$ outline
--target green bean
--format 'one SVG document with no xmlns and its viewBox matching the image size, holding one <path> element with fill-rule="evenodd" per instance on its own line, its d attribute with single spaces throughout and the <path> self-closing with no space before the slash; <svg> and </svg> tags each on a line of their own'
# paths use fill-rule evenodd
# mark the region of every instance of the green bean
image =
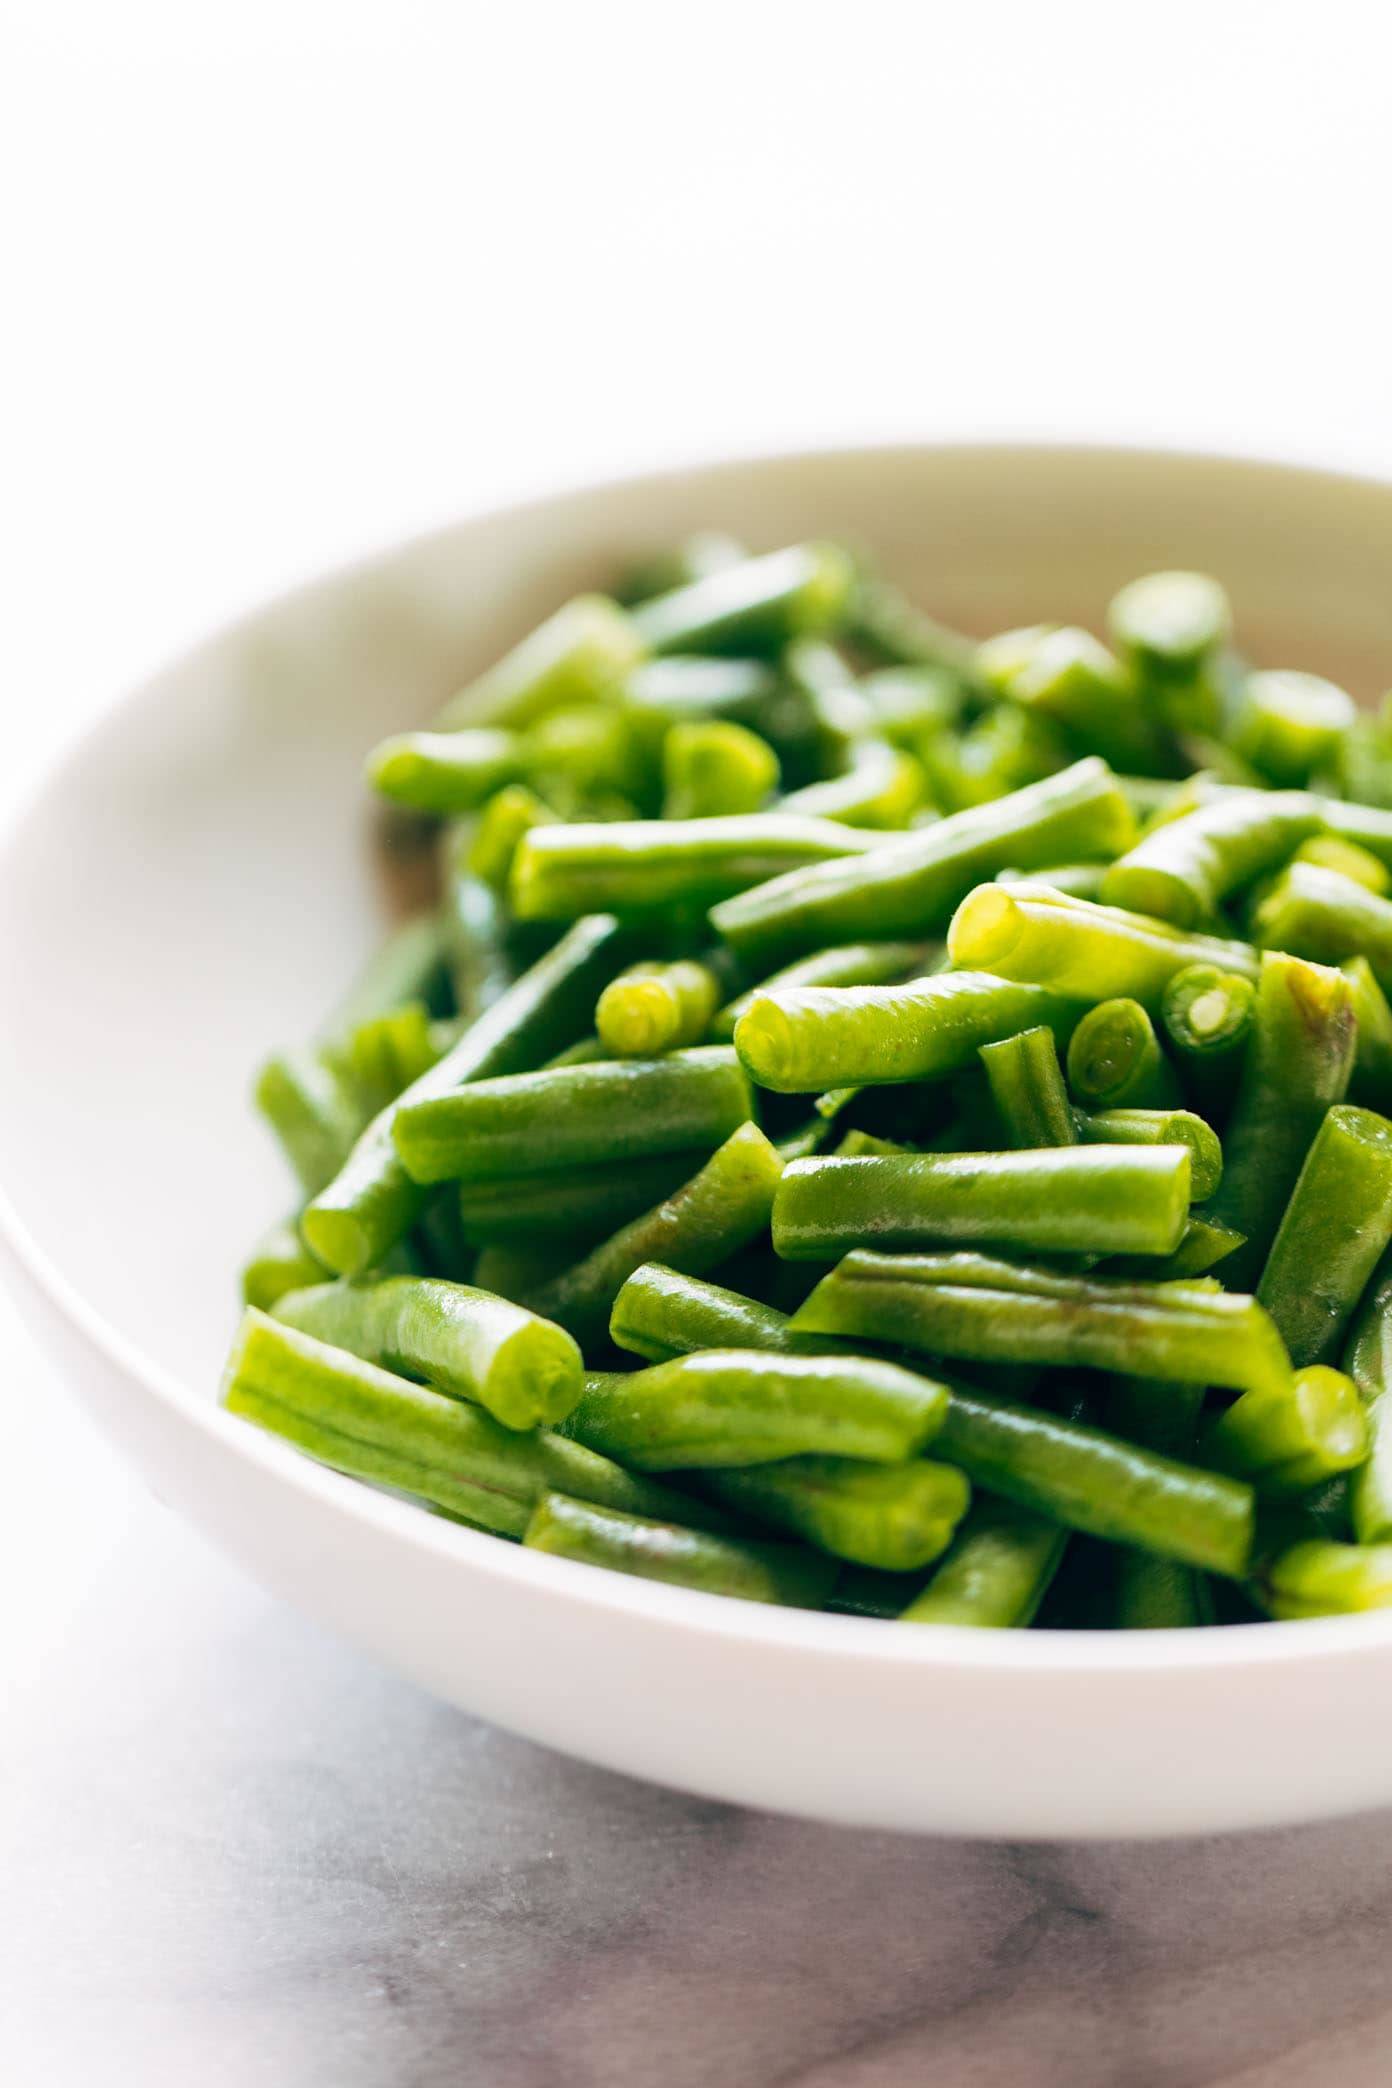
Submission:
<svg viewBox="0 0 1392 2088">
<path fill-rule="evenodd" d="M 1392 872 L 1384 862 L 1363 846 L 1332 834 L 1318 833 L 1300 844 L 1291 862 L 1308 862 L 1350 878 L 1378 896 L 1387 896 L 1392 890 Z"/>
<path fill-rule="evenodd" d="M 1043 1024 L 981 1047 L 978 1054 L 986 1073 L 993 1100 L 1011 1146 L 1021 1148 L 1074 1145 L 1078 1142 L 1078 1132 L 1063 1080 L 1054 1032 Z"/>
<path fill-rule="evenodd" d="M 927 776 L 931 798 L 944 812 L 955 813 L 992 802 L 1051 776 L 1063 768 L 1071 750 L 1043 717 L 1000 703 L 958 733 L 927 736 L 916 750 Z"/>
<path fill-rule="evenodd" d="M 728 1529 L 728 1518 L 657 1483 L 638 1477 L 566 1437 L 543 1430 L 523 1435 L 505 1428 L 481 1409 L 411 1382 L 254 1311 L 246 1313 L 224 1375 L 222 1396 L 227 1409 L 296 1444 L 341 1471 L 418 1496 L 471 1522 L 504 1535 L 521 1537 L 539 1496 L 552 1488 L 626 1512 L 663 1517 L 679 1512 L 692 1522 Z"/>
<path fill-rule="evenodd" d="M 774 669 L 765 661 L 675 655 L 645 662 L 628 677 L 618 697 L 620 707 L 652 759 L 659 762 L 667 736 L 676 724 L 729 720 L 749 727 L 766 739 L 777 736 L 771 729 L 786 700 Z M 802 738 L 809 736 L 810 722 L 799 717 Z"/>
<path fill-rule="evenodd" d="M 809 1456 L 711 1474 L 706 1485 L 721 1504 L 807 1541 L 820 1550 L 858 1565 L 896 1572 L 920 1570 L 942 1555 L 967 1508 L 971 1487 L 959 1469 L 917 1457 L 901 1464 L 873 1465 L 838 1456 Z"/>
<path fill-rule="evenodd" d="M 551 1172 L 459 1184 L 458 1206 L 464 1239 L 479 1248 L 494 1243 L 521 1247 L 529 1242 L 562 1245 L 582 1252 L 674 1192 L 690 1175 L 694 1158 L 688 1151 L 598 1164 L 581 1170 L 566 1168 Z"/>
<path fill-rule="evenodd" d="M 1388 1254 L 1374 1272 L 1354 1319 L 1342 1357 L 1342 1367 L 1354 1380 L 1366 1405 L 1374 1405 L 1392 1385 L 1392 1254 Z"/>
<path fill-rule="evenodd" d="M 1339 1351 L 1340 1341 L 1381 1256 L 1392 1239 L 1392 1125 L 1379 1115 L 1346 1104 L 1328 1110 L 1313 1138 L 1271 1247 L 1256 1293 L 1279 1329 L 1295 1366 L 1327 1362 Z"/>
<path fill-rule="evenodd" d="M 789 959 L 815 947 L 866 937 L 925 937 L 942 932 L 953 909 L 980 880 L 1008 867 L 1027 869 L 1050 862 L 1115 854 L 1134 838 L 1134 820 L 1126 799 L 1106 765 L 1092 757 L 1000 800 L 955 814 L 928 827 L 887 841 L 852 863 L 815 865 L 787 873 L 714 907 L 713 924 L 737 952 L 751 961 Z"/>
<path fill-rule="evenodd" d="M 614 597 L 628 607 L 744 562 L 749 554 L 740 541 L 722 530 L 704 530 L 695 532 L 667 552 L 643 560 L 627 571 Z"/>
<path fill-rule="evenodd" d="M 596 1030 L 608 1053 L 615 1058 L 649 1056 L 702 1042 L 721 997 L 721 981 L 709 964 L 691 959 L 671 963 L 636 967 L 608 984 L 596 1005 Z"/>
<path fill-rule="evenodd" d="M 440 1025 L 432 1024 L 423 1002 L 412 1002 L 360 1024 L 341 1044 L 323 1054 L 357 1101 L 359 1126 L 394 1100 L 437 1062 L 444 1053 L 435 1036 Z"/>
<path fill-rule="evenodd" d="M 1217 581 L 1200 572 L 1166 571 L 1143 576 L 1120 589 L 1109 604 L 1108 625 L 1114 643 L 1145 677 L 1159 683 L 1191 680 L 1225 643 L 1231 627 L 1231 612 L 1226 593 Z"/>
<path fill-rule="evenodd" d="M 796 1354 L 800 1344 L 787 1332 L 787 1315 L 753 1299 L 654 1262 L 642 1264 L 627 1278 L 614 1301 L 608 1330 L 615 1344 L 656 1363 L 704 1349 L 753 1349 Z"/>
<path fill-rule="evenodd" d="M 745 726 L 728 720 L 717 720 L 674 723 L 663 742 L 663 817 L 679 820 L 757 812 L 777 787 L 780 774 L 779 758 L 767 741 Z"/>
<path fill-rule="evenodd" d="M 1037 1025 L 1065 1032 L 1077 1018 L 1077 1004 L 1038 986 L 1005 982 L 985 972 L 960 970 L 892 986 L 775 988 L 756 991 L 735 1027 L 735 1048 L 757 1084 L 781 1092 L 810 1092 L 853 1085 L 938 1080 L 976 1064 L 979 1048 Z"/>
<path fill-rule="evenodd" d="M 786 1167 L 773 1206 L 773 1242 L 780 1257 L 828 1261 L 853 1248 L 911 1249 L 941 1243 L 994 1245 L 1027 1253 L 1172 1252 L 1182 1236 L 1188 1214 L 1191 1169 L 1188 1148 L 1178 1146 L 1094 1146 L 964 1154 L 807 1158 Z"/>
<path fill-rule="evenodd" d="M 1234 791 L 1154 830 L 1111 866 L 1103 883 L 1103 898 L 1108 904 L 1161 918 L 1184 930 L 1213 917 L 1227 898 L 1289 860 L 1298 845 L 1318 830 L 1318 811 L 1303 792 Z"/>
<path fill-rule="evenodd" d="M 1204 1429 L 1200 1452 L 1205 1463 L 1252 1482 L 1261 1493 L 1277 1499 L 1295 1497 L 1364 1462 L 1369 1448 L 1366 1415 L 1352 1380 L 1339 1371 L 1317 1363 L 1298 1370 L 1287 1386 L 1248 1391 Z"/>
<path fill-rule="evenodd" d="M 1232 728 L 1234 748 L 1269 781 L 1279 787 L 1305 785 L 1328 761 L 1357 716 L 1355 704 L 1344 690 L 1316 675 L 1286 670 L 1252 672 L 1246 678 Z"/>
<path fill-rule="evenodd" d="M 847 944 L 811 954 L 780 970 L 725 1005 L 712 1020 L 712 1035 L 731 1039 L 737 1022 L 759 993 L 803 986 L 840 986 L 891 983 L 933 968 L 933 946 L 900 941 Z"/>
<path fill-rule="evenodd" d="M 906 1155 L 915 1150 L 902 1143 L 879 1137 L 858 1127 L 852 1127 L 843 1137 L 837 1149 L 837 1158 L 856 1158 L 870 1156 Z M 811 1153 L 784 1156 L 789 1159 L 813 1157 Z"/>
<path fill-rule="evenodd" d="M 859 744 L 873 731 L 873 713 L 860 692 L 848 663 L 835 646 L 818 636 L 804 635 L 793 640 L 782 653 L 781 671 L 788 684 L 806 703 L 812 727 L 813 748 L 819 772 L 839 772 L 847 766 Z"/>
<path fill-rule="evenodd" d="M 1206 1599 L 1202 1582 L 1191 1567 L 1128 1546 L 1117 1553 L 1115 1583 L 1115 1623 L 1122 1629 L 1190 1628 L 1210 1621 L 1211 1605 Z M 1104 1411 L 1107 1429 L 1164 1456 L 1193 1461 L 1198 1418 L 1204 1401 L 1203 1387 L 1118 1377 L 1107 1388 Z"/>
<path fill-rule="evenodd" d="M 857 641 L 883 659 L 905 666 L 927 667 L 950 674 L 958 682 L 970 687 L 977 685 L 973 641 L 928 617 L 889 581 L 878 575 L 860 574 L 850 607 L 850 628 Z"/>
<path fill-rule="evenodd" d="M 991 641 L 978 652 L 978 664 L 1006 698 L 1044 716 L 1064 731 L 1076 751 L 1097 754 L 1122 769 L 1148 771 L 1164 761 L 1165 751 L 1154 719 L 1136 699 L 1135 691 L 1116 657 L 1090 633 L 1073 627 L 1038 626 Z"/>
<path fill-rule="evenodd" d="M 269 1312 L 287 1292 L 323 1281 L 327 1273 L 302 1241 L 296 1220 L 288 1219 L 270 1228 L 256 1244 L 242 1269 L 241 1293 L 244 1304 Z"/>
<path fill-rule="evenodd" d="M 628 801 L 657 801 L 656 767 L 648 736 L 630 714 L 610 701 L 562 705 L 550 711 L 527 731 L 520 745 L 521 764 L 543 794 L 572 816 L 614 797 L 627 806 L 629 815 L 635 807 Z"/>
<path fill-rule="evenodd" d="M 1231 1102 L 1254 1021 L 1256 993 L 1252 980 L 1205 963 L 1185 967 L 1172 977 L 1161 999 L 1161 1019 L 1168 1041 L 1179 1056 L 1185 1077 L 1199 1098 L 1210 1108 L 1225 1108 Z"/>
<path fill-rule="evenodd" d="M 1371 1545 L 1392 1540 L 1392 1403 L 1379 1392 L 1367 1410 L 1368 1455 L 1365 1462 L 1353 1473 L 1350 1491 L 1350 1504 L 1353 1530 L 1360 1545 Z M 1383 1359 L 1378 1356 L 1379 1378 L 1384 1375 Z M 1358 1389 L 1365 1398 L 1364 1386 L 1360 1383 Z"/>
<path fill-rule="evenodd" d="M 1263 947 L 1280 949 L 1321 962 L 1334 964 L 1364 954 L 1384 991 L 1392 987 L 1392 899 L 1381 897 L 1341 873 L 1307 862 L 1292 864 L 1258 904 L 1253 915 L 1254 935 Z"/>
<path fill-rule="evenodd" d="M 892 744 L 916 753 L 925 740 L 932 740 L 959 724 L 964 696 L 961 683 L 951 671 L 936 665 L 908 665 L 882 668 L 862 677 L 856 685 L 870 717 L 872 730 Z"/>
<path fill-rule="evenodd" d="M 807 543 L 728 566 L 636 606 L 630 620 L 642 642 L 654 653 L 752 651 L 774 648 L 803 633 L 818 633 L 835 627 L 845 616 L 855 576 L 847 555 L 831 543 Z"/>
<path fill-rule="evenodd" d="M 258 1073 L 254 1093 L 256 1107 L 276 1136 L 305 1194 L 313 1198 L 335 1176 L 353 1149 L 364 1123 L 362 1108 L 342 1076 L 332 1069 L 317 1050 L 306 1048 L 283 1052 L 266 1061 Z"/>
<path fill-rule="evenodd" d="M 1355 1545 L 1323 1540 L 1308 1540 L 1294 1545 L 1263 1564 L 1256 1592 L 1261 1603 L 1273 1618 L 1288 1619 L 1362 1613 L 1392 1605 L 1392 1544 Z"/>
<path fill-rule="evenodd" d="M 604 695 L 639 663 L 648 648 L 633 619 L 615 603 L 600 595 L 582 595 L 570 601 L 447 704 L 434 723 L 438 732 L 481 724 L 516 727 L 527 725 L 559 704 L 588 701 Z"/>
<path fill-rule="evenodd" d="M 757 1351 L 713 1350 L 681 1356 L 636 1372 L 592 1375 L 564 1428 L 573 1439 L 641 1471 L 726 1468 L 768 1464 L 807 1454 L 893 1465 L 923 1450 L 943 1424 L 949 1401 L 946 1387 L 898 1365 L 863 1356 L 836 1354 L 788 1355 Z"/>
<path fill-rule="evenodd" d="M 1000 1502 L 987 1502 L 973 1508 L 930 1582 L 900 1614 L 901 1623 L 942 1624 L 984 1628 L 1026 1628 L 1032 1621 L 1061 1561 L 1069 1534 L 1059 1523 Z"/>
<path fill-rule="evenodd" d="M 392 1132 L 396 1114 L 403 1106 L 447 1093 L 465 1081 L 517 1072 L 546 1059 L 584 1028 L 598 993 L 628 954 L 618 922 L 599 915 L 579 922 L 472 1024 L 449 1053 L 365 1129 L 337 1175 L 312 1200 L 302 1221 L 306 1240 L 321 1261 L 338 1273 L 356 1276 L 376 1264 L 417 1219 L 426 1200 L 398 1159 Z"/>
<path fill-rule="evenodd" d="M 1258 958 L 1246 945 L 1181 930 L 1158 919 L 1067 897 L 1036 884 L 981 884 L 960 904 L 948 930 L 948 950 L 954 965 L 987 971 L 1019 983 L 1034 983 L 1090 1003 L 1117 996 L 1135 999 L 1150 1013 L 1157 1009 L 1174 974 L 1192 963 L 1210 963 L 1229 971 L 1255 977 Z"/>
<path fill-rule="evenodd" d="M 395 1277 L 362 1285 L 322 1283 L 281 1298 L 273 1316 L 294 1328 L 389 1370 L 424 1379 L 440 1390 L 478 1403 L 508 1428 L 525 1429 L 562 1421 L 582 1391 L 583 1359 L 571 1335 L 516 1305 L 468 1285 L 431 1279 Z"/>
<path fill-rule="evenodd" d="M 1068 1077 L 1073 1094 L 1083 1107 L 1105 1111 L 1171 1109 L 1179 1100 L 1178 1084 L 1171 1066 L 1161 1051 L 1150 1016 L 1137 1000 L 1119 997 L 1101 1001 L 1081 1018 L 1069 1042 L 1067 1054 Z"/>
<path fill-rule="evenodd" d="M 799 1607 L 820 1608 L 830 1593 L 835 1569 L 812 1553 L 791 1545 L 759 1544 L 706 1535 L 675 1522 L 652 1520 L 551 1492 L 542 1494 L 524 1533 L 523 1543 L 529 1548 L 595 1566 L 723 1596 Z"/>
<path fill-rule="evenodd" d="M 1386 865 L 1392 868 L 1392 809 L 1317 795 L 1314 800 L 1326 832 L 1361 847 Z"/>
<path fill-rule="evenodd" d="M 518 918 L 568 920 L 600 908 L 638 919 L 666 914 L 675 906 L 700 911 L 783 870 L 888 846 L 866 830 L 773 812 L 680 821 L 620 821 L 533 828 L 521 839 L 514 864 L 510 899 Z"/>
<path fill-rule="evenodd" d="M 704 1275 L 766 1231 L 782 1163 L 777 1152 L 753 1123 L 746 1123 L 719 1147 L 701 1169 L 663 1201 L 631 1221 L 570 1268 L 536 1287 L 527 1300 L 534 1308 L 569 1328 L 585 1343 L 603 1334 L 615 1298 L 636 1268 L 656 1259 L 685 1274 Z"/>
<path fill-rule="evenodd" d="M 1107 865 L 1083 863 L 1068 865 L 1049 865 L 1032 874 L 1011 869 L 1000 872 L 999 882 L 1007 884 L 1018 882 L 1044 885 L 1066 897 L 1080 898 L 1095 901 L 1099 900 Z"/>
<path fill-rule="evenodd" d="M 372 751 L 367 764 L 367 781 L 379 794 L 413 810 L 447 817 L 476 809 L 503 785 L 516 781 L 526 763 L 516 734 L 491 726 L 452 731 L 403 733 L 383 741 Z"/>
<path fill-rule="evenodd" d="M 1227 1226 L 1215 1223 L 1204 1214 L 1191 1210 L 1184 1234 L 1177 1249 L 1169 1256 L 1118 1256 L 1109 1258 L 1106 1271 L 1108 1275 L 1149 1282 L 1180 1281 L 1203 1275 L 1236 1252 L 1243 1243 L 1243 1236 Z"/>
<path fill-rule="evenodd" d="M 1199 1279 L 1180 1283 L 1149 1284 L 1027 1267 L 972 1253 L 901 1255 L 854 1251 L 819 1283 L 791 1320 L 792 1331 L 875 1339 L 938 1355 L 989 1362 L 1053 1364 L 1246 1390 L 1287 1387 L 1291 1371 L 1283 1345 L 1264 1309 L 1251 1296 L 1227 1294 Z"/>
<path fill-rule="evenodd" d="M 1226 1128 L 1224 1177 L 1207 1215 L 1245 1235 L 1244 1244 L 1232 1257 L 1225 1278 L 1236 1284 L 1254 1281 L 1260 1273 L 1307 1152 L 1328 1108 L 1343 1100 L 1354 1061 L 1355 1029 L 1350 984 L 1339 973 L 1278 952 L 1262 956 L 1253 1028 L 1231 1117 Z"/>
<path fill-rule="evenodd" d="M 514 977 L 513 954 L 508 943 L 508 924 L 501 898 L 493 886 L 469 866 L 469 838 L 455 831 L 446 850 L 443 871 L 446 895 L 443 909 L 445 944 L 455 1003 L 461 1016 L 472 1022 L 506 993 Z"/>
<path fill-rule="evenodd" d="M 591 1033 L 578 1039 L 545 1061 L 545 1068 L 549 1070 L 581 1065 L 591 1065 L 607 1059 L 610 1055 L 596 1034 Z"/>
<path fill-rule="evenodd" d="M 848 765 L 841 774 L 793 792 L 784 798 L 781 809 L 786 813 L 825 818 L 863 828 L 903 829 L 923 803 L 925 787 L 922 768 L 914 756 L 877 738 L 866 738 L 853 745 Z"/>
<path fill-rule="evenodd" d="M 973 1482 L 1022 1508 L 1109 1542 L 1134 1545 L 1196 1567 L 1234 1577 L 1243 1576 L 1251 1560 L 1255 1501 L 1250 1485 L 1121 1441 L 1086 1423 L 954 1386 L 934 1454 L 959 1465 Z"/>
<path fill-rule="evenodd" d="M 669 1152 L 711 1150 L 751 1116 L 749 1084 L 731 1048 L 715 1045 L 639 1061 L 608 1061 L 481 1080 L 418 1100 L 404 1098 L 392 1121 L 397 1152 L 413 1181 L 422 1184 L 454 1179 L 477 1182 Z"/>
<path fill-rule="evenodd" d="M 1222 1146 L 1217 1135 L 1204 1119 L 1183 1109 L 1109 1109 L 1092 1114 L 1080 1113 L 1075 1120 L 1081 1141 L 1088 1145 L 1168 1147 L 1179 1145 L 1188 1148 L 1191 1164 L 1191 1194 L 1194 1202 L 1203 1203 L 1215 1192 L 1222 1175 Z"/>
</svg>

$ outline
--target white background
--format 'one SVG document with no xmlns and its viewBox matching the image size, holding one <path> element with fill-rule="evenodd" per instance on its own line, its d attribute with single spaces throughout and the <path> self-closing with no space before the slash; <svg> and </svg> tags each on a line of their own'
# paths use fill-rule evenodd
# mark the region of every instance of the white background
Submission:
<svg viewBox="0 0 1392 2088">
<path fill-rule="evenodd" d="M 870 435 L 1024 433 L 1168 441 L 1392 468 L 1388 28 L 1379 0 L 1222 0 L 788 4 L 496 5 L 48 3 L 0 7 L 0 199 L 5 307 L 0 323 L 0 794 L 13 791 L 56 736 L 201 629 L 317 567 L 500 496 L 687 454 Z M 253 1627 L 260 1600 L 163 1517 L 62 1402 L 5 1311 L 0 1313 L 5 1429 L 0 1585 L 19 1595 L 4 1633 L 0 1868 L 51 1866 L 69 1810 L 59 1771 L 74 1728 L 124 1687 L 172 1687 L 190 1650 Z M 6 1019 L 26 1019 L 22 982 L 5 981 Z M 80 1851 L 64 1850 L 71 1890 L 88 1890 Z"/>
</svg>

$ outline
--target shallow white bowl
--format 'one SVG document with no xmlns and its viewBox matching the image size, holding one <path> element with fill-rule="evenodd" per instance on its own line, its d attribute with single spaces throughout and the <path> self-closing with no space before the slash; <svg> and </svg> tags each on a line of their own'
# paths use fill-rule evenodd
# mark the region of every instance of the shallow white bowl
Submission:
<svg viewBox="0 0 1392 2088">
<path fill-rule="evenodd" d="M 1392 1616 L 1172 1634 L 967 1634 L 795 1613 L 659 1587 L 521 1551 L 355 1485 L 219 1412 L 214 1396 L 245 1246 L 291 1199 L 277 1158 L 247 1109 L 248 1074 L 269 1044 L 306 1034 L 375 936 L 376 912 L 359 775 L 362 753 L 379 734 L 418 721 L 555 603 L 634 553 L 712 523 L 765 547 L 816 532 L 864 541 L 931 610 L 977 631 L 1059 615 L 1095 623 L 1116 584 L 1154 566 L 1194 565 L 1223 575 L 1257 657 L 1327 671 L 1369 698 L 1392 679 L 1392 486 L 1210 457 L 1076 449 L 948 447 L 855 451 L 736 462 L 584 490 L 465 523 L 289 596 L 221 635 L 118 705 L 63 758 L 0 842 L 0 965 L 10 1010 L 0 1030 L 0 1238 L 21 1302 L 80 1396 L 167 1501 L 288 1598 L 460 1706 L 591 1760 L 713 1796 L 865 1825 L 1021 1836 L 1164 1834 L 1327 1816 L 1392 1800 Z"/>
</svg>

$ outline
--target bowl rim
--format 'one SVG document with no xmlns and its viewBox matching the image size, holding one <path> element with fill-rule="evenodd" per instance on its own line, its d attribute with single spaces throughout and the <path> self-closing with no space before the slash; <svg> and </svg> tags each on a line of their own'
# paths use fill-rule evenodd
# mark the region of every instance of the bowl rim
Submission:
<svg viewBox="0 0 1392 2088">
<path fill-rule="evenodd" d="M 110 1367 L 211 1442 L 345 1517 L 422 1552 L 594 1612 L 651 1619 L 696 1638 L 816 1654 L 856 1665 L 1092 1677 L 1176 1676 L 1218 1668 L 1260 1668 L 1349 1657 L 1373 1643 L 1392 1644 L 1392 1612 L 1296 1620 L 1261 1620 L 1208 1630 L 971 1632 L 940 1624 L 886 1631 L 886 1620 L 778 1607 L 662 1584 L 536 1552 L 458 1523 L 329 1468 L 245 1422 L 148 1355 L 99 1313 L 32 1237 L 6 1184 L 0 1182 L 0 1240 L 39 1292 Z M 640 471 L 581 477 L 519 499 L 484 504 L 291 581 L 229 614 L 210 632 L 175 650 L 123 691 L 55 734 L 0 815 L 0 871 L 75 768 L 172 674 L 183 672 L 253 623 L 320 594 L 335 593 L 391 562 L 441 544 L 461 528 L 518 522 L 567 500 L 646 491 L 705 475 L 775 472 L 814 459 L 835 464 L 985 455 L 1000 463 L 1015 455 L 1039 462 L 1157 463 L 1392 496 L 1392 478 L 1379 472 L 1246 452 L 1126 442 L 1008 438 L 807 443 L 785 448 L 702 454 Z"/>
</svg>

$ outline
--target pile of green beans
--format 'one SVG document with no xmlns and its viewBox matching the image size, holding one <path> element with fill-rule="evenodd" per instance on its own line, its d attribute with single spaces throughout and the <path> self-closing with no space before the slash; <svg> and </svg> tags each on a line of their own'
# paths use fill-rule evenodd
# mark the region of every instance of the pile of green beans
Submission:
<svg viewBox="0 0 1392 2088">
<path fill-rule="evenodd" d="M 756 552 L 717 529 L 658 551 L 558 609 L 433 716 L 366 753 L 369 786 L 436 840 L 435 897 L 393 929 L 317 1031 L 267 1056 L 254 1093 L 292 1182 L 241 1272 L 245 1314 L 223 1382 L 229 1410 L 327 1465 L 501 1540 L 685 1589 L 925 1627 L 1175 1629 L 1392 1606 L 1392 718 L 1308 670 L 1248 665 L 1220 582 L 1186 570 L 1140 575 L 1112 599 L 1104 634 L 1043 623 L 974 640 L 926 613 L 856 552 L 820 539 Z"/>
</svg>

